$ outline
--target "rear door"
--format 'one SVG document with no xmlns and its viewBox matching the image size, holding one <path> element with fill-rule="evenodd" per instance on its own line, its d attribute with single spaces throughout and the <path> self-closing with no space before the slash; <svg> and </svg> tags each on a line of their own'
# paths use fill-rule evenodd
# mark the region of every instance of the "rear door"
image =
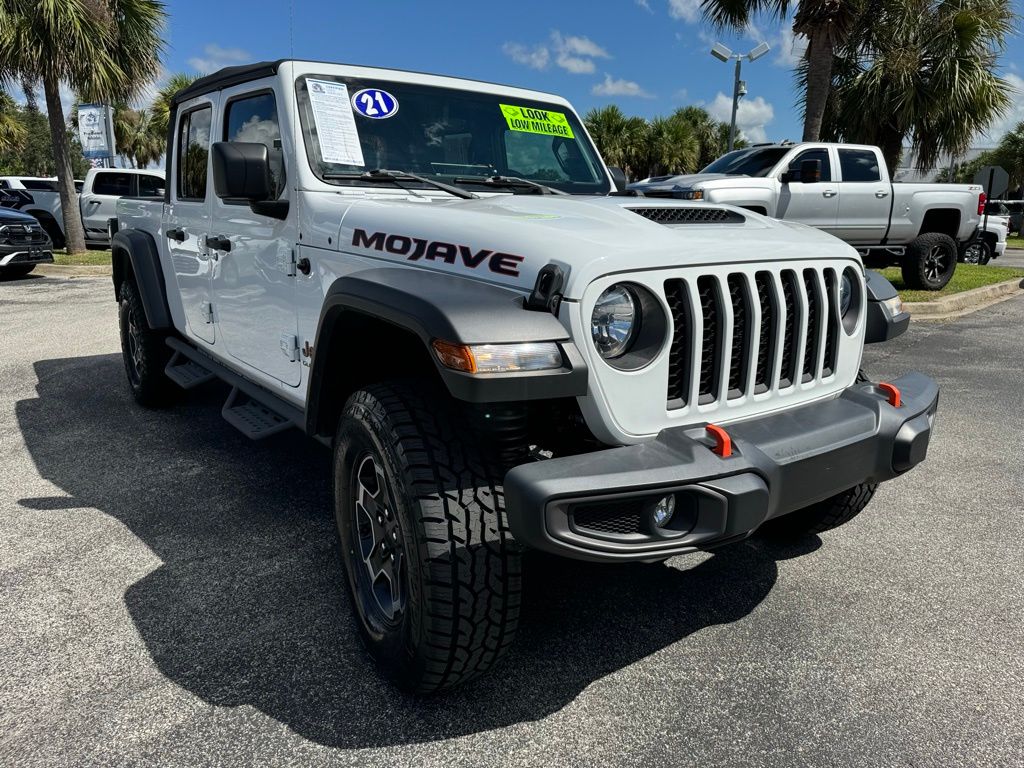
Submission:
<svg viewBox="0 0 1024 768">
<path fill-rule="evenodd" d="M 209 154 L 214 114 L 219 98 L 217 93 L 198 97 L 180 105 L 177 116 L 173 154 L 173 177 L 163 232 L 170 255 L 190 333 L 195 338 L 212 344 L 215 340 L 215 331 L 211 287 L 211 261 L 205 242 L 210 230 L 213 191 Z"/>
<path fill-rule="evenodd" d="M 293 246 L 297 239 L 296 213 L 293 206 L 283 220 L 254 212 L 246 201 L 214 197 L 212 235 L 215 243 L 226 243 L 227 247 L 210 252 L 214 259 L 213 286 L 219 337 L 232 357 L 287 385 L 299 386 L 302 368 L 298 349 Z M 295 157 L 294 150 L 285 151 L 275 93 L 267 84 L 251 83 L 224 90 L 222 97 L 216 140 L 261 143 L 267 146 L 277 199 L 287 199 L 285 156 Z"/>
<path fill-rule="evenodd" d="M 118 199 L 123 196 L 135 195 L 135 175 L 124 171 L 109 170 L 96 172 L 91 189 L 80 196 L 80 207 L 87 240 L 103 240 L 107 238 L 109 219 L 116 217 L 116 204 Z"/>
<path fill-rule="evenodd" d="M 777 218 L 795 221 L 833 233 L 836 227 L 840 201 L 838 187 L 834 180 L 833 160 L 827 147 L 818 147 L 805 150 L 796 155 L 787 165 L 784 170 L 789 181 L 781 185 L 776 213 Z M 810 160 L 818 161 L 820 165 L 820 180 L 817 182 L 800 180 L 801 164 Z"/>
<path fill-rule="evenodd" d="M 837 151 L 840 171 L 838 221 L 835 234 L 849 243 L 869 245 L 881 243 L 888 230 L 892 203 L 892 186 L 885 174 L 879 154 L 874 149 L 838 147 Z"/>
</svg>

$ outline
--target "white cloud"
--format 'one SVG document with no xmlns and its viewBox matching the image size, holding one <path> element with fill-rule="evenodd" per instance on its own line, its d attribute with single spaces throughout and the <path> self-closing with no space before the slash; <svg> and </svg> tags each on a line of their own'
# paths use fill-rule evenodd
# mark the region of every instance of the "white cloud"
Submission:
<svg viewBox="0 0 1024 768">
<path fill-rule="evenodd" d="M 779 66 L 792 69 L 796 67 L 803 58 L 808 46 L 807 38 L 803 36 L 795 36 L 790 26 L 784 24 L 780 30 L 779 36 L 769 41 L 778 55 L 773 59 L 773 63 Z"/>
<path fill-rule="evenodd" d="M 603 47 L 586 37 L 570 35 L 565 36 L 556 30 L 551 33 L 550 42 L 537 44 L 531 47 L 517 42 L 508 42 L 503 45 L 503 52 L 517 63 L 536 69 L 545 69 L 553 59 L 556 65 L 572 74 L 589 74 L 595 71 L 595 59 L 610 59 L 611 55 Z"/>
<path fill-rule="evenodd" d="M 701 16 L 701 0 L 669 0 L 669 14 L 672 18 L 682 20 L 688 23 L 695 23 L 699 21 Z"/>
<path fill-rule="evenodd" d="M 1019 123 L 1024 121 L 1024 78 L 1012 72 L 1002 74 L 1003 79 L 1007 82 L 1012 90 L 1011 95 L 1011 105 L 1006 114 L 992 123 L 981 135 L 975 143 L 984 146 L 991 146 L 996 144 L 1002 136 L 1014 128 Z"/>
<path fill-rule="evenodd" d="M 654 13 L 650 6 L 648 0 L 635 0 L 637 5 L 645 10 L 649 13 Z"/>
<path fill-rule="evenodd" d="M 606 72 L 604 81 L 593 86 L 591 94 L 603 96 L 621 96 L 645 98 L 653 98 L 653 95 L 642 88 L 638 83 L 620 78 L 614 78 Z"/>
<path fill-rule="evenodd" d="M 252 57 L 250 53 L 240 48 L 225 48 L 214 43 L 204 45 L 203 56 L 192 57 L 187 60 L 188 65 L 197 71 L 204 74 L 213 72 L 228 66 L 252 62 Z"/>
<path fill-rule="evenodd" d="M 752 99 L 742 99 L 737 110 L 737 127 L 747 140 L 753 143 L 767 142 L 766 126 L 774 119 L 774 107 L 762 97 L 758 96 Z M 728 123 L 731 119 L 732 98 L 719 91 L 715 98 L 707 107 L 708 112 L 716 119 Z"/>
<path fill-rule="evenodd" d="M 517 63 L 535 69 L 543 69 L 547 67 L 550 56 L 548 47 L 540 45 L 531 49 L 519 43 L 508 42 L 504 44 L 502 49 L 504 53 Z"/>
</svg>

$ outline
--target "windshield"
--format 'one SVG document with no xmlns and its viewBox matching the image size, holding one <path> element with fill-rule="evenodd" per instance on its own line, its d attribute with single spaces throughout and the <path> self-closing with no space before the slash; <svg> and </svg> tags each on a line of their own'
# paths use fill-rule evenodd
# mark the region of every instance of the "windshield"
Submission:
<svg viewBox="0 0 1024 768">
<path fill-rule="evenodd" d="M 575 114 L 563 106 L 484 93 L 398 82 L 327 76 L 304 76 L 296 83 L 301 125 L 310 166 L 319 178 L 333 184 L 359 184 L 359 179 L 329 178 L 336 175 L 357 174 L 374 169 L 414 173 L 479 192 L 488 190 L 481 182 L 493 176 L 518 177 L 573 194 L 606 194 L 611 188 L 597 154 Z M 501 191 L 520 191 L 524 188 L 500 187 Z"/>
<path fill-rule="evenodd" d="M 735 150 L 719 158 L 703 169 L 702 173 L 718 173 L 730 175 L 744 175 L 758 177 L 764 177 L 790 151 L 790 147 L 766 147 Z"/>
</svg>

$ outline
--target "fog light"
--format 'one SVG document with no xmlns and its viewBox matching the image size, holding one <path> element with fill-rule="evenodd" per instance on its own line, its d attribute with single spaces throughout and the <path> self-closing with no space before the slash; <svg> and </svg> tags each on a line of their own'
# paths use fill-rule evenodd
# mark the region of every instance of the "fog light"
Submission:
<svg viewBox="0 0 1024 768">
<path fill-rule="evenodd" d="M 674 495 L 668 495 L 659 499 L 654 506 L 652 512 L 652 519 L 656 527 L 664 527 L 670 522 L 675 512 L 676 502 Z"/>
</svg>

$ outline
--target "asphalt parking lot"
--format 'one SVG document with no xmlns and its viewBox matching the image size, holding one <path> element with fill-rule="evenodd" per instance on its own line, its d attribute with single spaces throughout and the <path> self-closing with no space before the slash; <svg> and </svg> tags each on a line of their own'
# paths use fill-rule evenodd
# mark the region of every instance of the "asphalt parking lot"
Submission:
<svg viewBox="0 0 1024 768">
<path fill-rule="evenodd" d="M 1024 764 L 1024 384 L 1022 380 L 1024 296 L 950 323 L 914 325 L 905 337 L 866 354 L 866 369 L 879 378 L 916 368 L 938 378 L 943 392 L 929 463 L 881 489 L 869 509 L 845 528 L 795 544 L 758 537 L 717 552 L 653 566 L 593 566 L 537 559 L 527 565 L 525 611 L 516 647 L 493 674 L 448 696 L 422 700 L 404 697 L 379 681 L 357 642 L 342 581 L 329 497 L 327 453 L 295 434 L 251 444 L 219 417 L 223 393 L 214 387 L 163 413 L 135 408 L 125 391 L 110 280 L 36 278 L 0 283 L 0 679 L 0 764 L 24 765 L 681 766 L 1007 766 Z"/>
</svg>

